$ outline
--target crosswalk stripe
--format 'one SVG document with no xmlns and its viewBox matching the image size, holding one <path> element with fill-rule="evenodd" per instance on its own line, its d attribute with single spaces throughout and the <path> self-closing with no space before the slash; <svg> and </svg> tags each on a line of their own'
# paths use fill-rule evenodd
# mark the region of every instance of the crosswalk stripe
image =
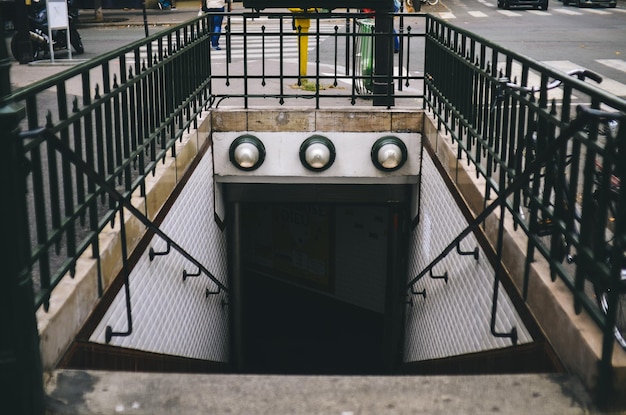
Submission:
<svg viewBox="0 0 626 415">
<path fill-rule="evenodd" d="M 598 59 L 597 62 L 610 67 L 621 71 L 626 72 L 626 61 L 618 59 Z"/>
<path fill-rule="evenodd" d="M 522 75 L 522 65 L 517 62 L 512 62 L 511 68 L 510 81 L 517 83 L 519 86 L 521 81 Z M 529 70 L 527 81 L 525 86 L 530 88 L 531 87 L 536 87 L 540 86 L 541 82 L 541 77 L 535 72 Z M 549 91 L 548 92 L 548 99 L 562 100 L 562 89 L 554 89 Z M 506 62 L 502 62 L 497 65 L 498 70 L 504 72 L 506 67 Z"/>
<path fill-rule="evenodd" d="M 480 18 L 484 17 L 488 17 L 487 14 L 484 13 L 480 11 L 468 11 L 469 14 L 474 17 Z"/>
<path fill-rule="evenodd" d="M 594 9 L 588 8 L 590 9 L 584 9 L 586 13 L 590 13 L 594 14 L 603 15 L 611 14 L 611 12 L 603 10 L 598 9 Z"/>
<path fill-rule="evenodd" d="M 548 12 L 540 10 L 528 10 L 528 14 L 529 13 L 540 16 L 551 16 L 552 14 Z"/>
<path fill-rule="evenodd" d="M 456 17 L 453 13 L 449 12 L 442 12 L 438 14 L 443 19 L 455 19 Z"/>
<path fill-rule="evenodd" d="M 241 47 L 241 48 L 245 45 L 249 47 L 261 48 L 263 44 L 267 48 L 274 47 L 278 48 L 282 47 L 285 48 L 295 45 L 297 47 L 299 41 L 295 38 L 284 39 L 282 44 L 276 39 L 272 41 L 267 38 L 264 43 L 260 38 L 254 41 L 250 39 L 245 42 L 240 39 L 232 39 L 230 44 L 235 47 Z M 312 39 L 308 41 L 309 47 L 315 46 L 317 42 Z M 320 38 L 320 43 L 324 42 L 327 38 Z M 226 43 L 223 39 L 220 43 Z"/>
<path fill-rule="evenodd" d="M 502 14 L 509 17 L 517 17 L 522 16 L 522 14 L 515 12 L 507 10 L 498 10 L 498 13 Z"/>
<path fill-rule="evenodd" d="M 589 83 L 618 96 L 626 96 L 626 84 L 604 77 L 603 81 L 599 84 L 589 80 Z M 565 73 L 574 69 L 588 69 L 571 61 L 563 60 L 556 60 L 554 61 L 542 61 L 541 63 L 548 66 Z M 519 84 L 521 78 L 522 66 L 518 63 L 513 63 L 510 76 L 511 81 L 515 81 Z M 626 71 L 626 61 L 616 60 L 598 60 L 598 62 L 613 67 L 617 69 Z M 536 73 L 529 71 L 526 87 L 539 86 L 542 78 Z M 558 100 L 562 99 L 563 90 L 560 88 L 548 91 L 548 99 L 554 99 Z M 498 65 L 498 69 L 504 71 L 507 64 L 503 62 Z"/>
<path fill-rule="evenodd" d="M 626 85 L 608 78 L 604 78 L 601 84 L 596 84 L 592 81 L 591 83 L 594 84 L 600 88 L 609 92 L 615 95 L 622 96 L 626 96 Z M 561 71 L 566 72 L 570 70 L 579 68 L 588 69 L 582 66 L 570 61 L 565 60 L 563 61 L 545 61 L 541 62 L 556 69 Z"/>
<path fill-rule="evenodd" d="M 583 13 L 573 10 L 566 8 L 555 8 L 551 10 L 553 11 L 568 15 L 583 15 Z"/>
</svg>

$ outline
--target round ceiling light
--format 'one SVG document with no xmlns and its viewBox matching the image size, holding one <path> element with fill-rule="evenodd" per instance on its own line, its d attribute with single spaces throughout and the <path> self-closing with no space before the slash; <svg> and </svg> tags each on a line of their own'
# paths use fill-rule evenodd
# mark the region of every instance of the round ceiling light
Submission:
<svg viewBox="0 0 626 415">
<path fill-rule="evenodd" d="M 251 171 L 257 169 L 263 162 L 265 158 L 265 148 L 262 142 L 257 137 L 250 135 L 243 135 L 236 138 L 231 144 L 229 150 L 229 160 L 238 168 L 245 171 Z"/>
<path fill-rule="evenodd" d="M 372 147 L 371 154 L 371 158 L 373 163 L 379 170 L 388 172 L 397 170 L 403 166 L 407 159 L 407 149 L 405 144 L 398 137 L 392 136 L 386 136 L 377 140 Z"/>
<path fill-rule="evenodd" d="M 300 148 L 300 159 L 303 165 L 308 169 L 314 171 L 322 171 L 328 169 L 333 164 L 336 154 L 334 144 L 327 138 L 319 135 L 315 135 L 306 139 L 302 144 Z"/>
</svg>

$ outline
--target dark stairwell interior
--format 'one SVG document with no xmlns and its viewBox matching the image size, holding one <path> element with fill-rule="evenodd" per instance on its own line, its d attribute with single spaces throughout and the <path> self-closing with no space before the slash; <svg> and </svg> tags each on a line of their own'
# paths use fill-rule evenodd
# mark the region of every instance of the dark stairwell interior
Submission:
<svg viewBox="0 0 626 415">
<path fill-rule="evenodd" d="M 390 301 L 390 293 L 401 292 L 406 280 L 406 224 L 410 219 L 406 213 L 406 201 L 400 189 L 391 197 L 374 186 L 366 190 L 371 197 L 364 204 L 338 197 L 322 203 L 312 203 L 290 200 L 270 202 L 278 193 L 265 190 L 263 197 L 248 191 L 242 192 L 252 199 L 238 202 L 238 213 L 231 213 L 239 233 L 228 235 L 232 239 L 239 239 L 237 254 L 241 291 L 235 291 L 228 304 L 230 316 L 237 312 L 237 302 L 241 306 L 237 329 L 241 334 L 239 338 L 231 333 L 231 343 L 239 342 L 240 350 L 232 354 L 230 363 L 208 362 L 115 347 L 89 342 L 89 335 L 104 313 L 107 301 L 103 302 L 70 349 L 60 366 L 69 368 L 169 372 L 231 372 L 265 374 L 350 375 L 510 373 L 563 371 L 561 364 L 519 299 L 513 298 L 535 340 L 532 344 L 442 359 L 403 364 L 404 309 L 406 305 L 396 296 Z M 383 203 L 380 199 L 395 200 L 401 203 Z M 281 192 L 283 199 L 287 193 L 293 198 L 296 192 Z"/>
<path fill-rule="evenodd" d="M 242 371 L 248 373 L 289 374 L 385 374 L 390 370 L 385 354 L 389 347 L 385 340 L 385 296 L 387 276 L 388 208 L 381 206 L 358 206 L 295 204 L 246 204 L 242 211 L 242 222 L 248 231 L 244 236 L 242 288 Z"/>
<path fill-rule="evenodd" d="M 383 358 L 383 315 L 339 301 L 327 295 L 262 276 L 249 271 L 246 276 L 244 301 L 246 305 L 244 328 L 246 334 L 244 371 L 249 373 L 304 374 L 384 374 Z"/>
</svg>

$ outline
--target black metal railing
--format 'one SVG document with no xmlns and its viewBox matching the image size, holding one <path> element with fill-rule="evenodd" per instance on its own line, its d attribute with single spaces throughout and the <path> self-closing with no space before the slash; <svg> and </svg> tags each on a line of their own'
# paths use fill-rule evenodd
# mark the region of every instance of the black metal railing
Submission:
<svg viewBox="0 0 626 415">
<path fill-rule="evenodd" d="M 484 185 L 484 211 L 476 218 L 481 220 L 496 207 L 487 203 L 494 198 L 502 203 L 501 221 L 507 214 L 528 238 L 524 277 L 524 299 L 528 295 L 531 264 L 538 253 L 549 263 L 553 280 L 559 277 L 572 292 L 576 312 L 585 309 L 604 333 L 599 392 L 609 394 L 611 382 L 611 359 L 616 335 L 619 341 L 626 329 L 623 310 L 626 290 L 625 265 L 626 230 L 623 223 L 626 213 L 625 194 L 620 185 L 626 176 L 619 159 L 624 157 L 626 101 L 601 90 L 590 83 L 548 67 L 429 15 L 426 30 L 425 106 L 435 118 L 439 128 L 445 130 L 457 146 L 459 163 L 464 159 L 475 168 L 476 176 Z M 590 108 L 583 128 L 572 132 L 574 108 L 581 105 Z M 573 133 L 571 141 L 560 143 L 557 137 Z M 556 143 L 561 145 L 554 157 L 546 154 Z M 582 70 L 572 73 L 584 79 L 590 72 Z M 411 281 L 409 288 L 428 270 L 426 269 Z M 455 247 L 454 242 L 442 256 Z M 535 163 L 548 157 L 542 165 Z M 519 177 L 529 178 L 524 184 Z"/>
<path fill-rule="evenodd" d="M 207 22 L 201 18 L 149 37 L 71 68 L 59 74 L 18 90 L 5 99 L 25 106 L 26 114 L 21 129 L 32 131 L 44 126 L 98 173 L 128 199 L 134 194 L 144 198 L 146 189 L 145 180 L 167 156 L 176 157 L 176 144 L 188 129 L 197 126 L 197 119 L 209 100 L 210 78 L 210 60 Z M 30 170 L 26 180 L 29 191 L 27 212 L 31 238 L 31 261 L 35 278 L 36 299 L 35 307 L 42 305 L 47 308 L 51 291 L 66 273 L 73 273 L 77 258 L 88 249 L 98 259 L 98 234 L 112 221 L 119 209 L 115 199 L 93 180 L 86 180 L 82 173 L 64 157 L 59 157 L 48 140 L 32 139 L 23 146 Z M 99 274 L 98 283 L 102 291 L 102 278 Z"/>
<path fill-rule="evenodd" d="M 145 196 L 145 180 L 168 155 L 176 157 L 176 143 L 188 128 L 195 127 L 202 111 L 221 104 L 247 107 L 254 104 L 285 105 L 303 101 L 319 109 L 320 101 L 339 100 L 340 105 L 359 103 L 372 106 L 372 100 L 389 98 L 391 94 L 415 105 L 414 99 L 422 96 L 422 77 L 408 74 L 417 72 L 421 61 L 412 51 L 423 34 L 417 34 L 399 13 L 398 55 L 390 49 L 388 65 L 399 69 L 383 77 L 377 75 L 374 60 L 375 49 L 392 45 L 392 34 L 375 35 L 369 17 L 360 13 L 293 14 L 286 13 L 226 13 L 226 51 L 215 52 L 210 47 L 209 14 L 152 35 L 8 94 L 5 100 L 24 105 L 26 113 L 20 129 L 30 131 L 45 127 L 125 196 Z M 32 139 L 23 148 L 31 170 L 26 178 L 29 191 L 28 214 L 31 239 L 31 256 L 36 292 L 35 307 L 47 307 L 51 291 L 65 274 L 74 272 L 76 259 L 88 249 L 95 258 L 99 249 L 97 235 L 114 217 L 119 208 L 113 198 L 92 181 L 87 180 L 64 158 L 57 155 L 44 140 Z M 380 81 L 397 85 L 399 90 L 366 88 L 357 91 L 357 85 L 372 85 Z M 316 51 L 304 74 L 302 65 L 306 48 Z M 289 61 L 284 51 L 295 48 L 297 52 Z M 312 22 L 307 34 L 301 27 L 304 20 Z M 308 47 L 298 45 L 305 34 L 308 38 Z"/>
<path fill-rule="evenodd" d="M 375 30 L 375 20 L 369 15 L 358 12 L 302 12 L 296 13 L 275 11 L 269 12 L 245 12 L 241 14 L 224 13 L 226 46 L 224 58 L 214 54 L 211 76 L 211 95 L 215 104 L 247 108 L 271 104 L 320 107 L 322 101 L 324 106 L 371 105 L 393 106 L 405 104 L 415 106 L 415 100 L 423 97 L 423 63 L 424 32 L 416 29 L 423 26 L 423 16 L 400 13 L 393 14 L 397 33 L 385 33 Z"/>
<path fill-rule="evenodd" d="M 125 291 L 127 318 L 127 332 L 115 332 L 111 327 L 107 327 L 106 339 L 107 344 L 113 336 L 126 336 L 132 334 L 132 319 L 129 282 L 130 270 L 128 263 L 129 254 L 126 239 L 124 212 L 126 210 L 146 227 L 148 233 L 157 236 L 166 242 L 168 254 L 171 247 L 180 254 L 189 262 L 197 267 L 198 272 L 191 276 L 206 276 L 217 288 L 212 294 L 228 293 L 228 288 L 218 279 L 201 263 L 180 245 L 165 233 L 137 208 L 132 203 L 123 193 L 117 190 L 115 184 L 109 182 L 76 153 L 62 140 L 47 129 L 40 129 L 20 134 L 23 140 L 40 140 L 47 143 L 49 149 L 59 153 L 65 161 L 72 164 L 77 169 L 77 177 L 85 176 L 90 188 L 98 190 L 86 195 L 91 205 L 96 205 L 99 194 L 106 194 L 113 203 L 119 215 L 121 248 Z M 92 235 L 97 236 L 100 231 L 99 227 L 94 227 L 89 230 Z M 150 253 L 151 260 L 157 254 L 151 248 Z M 189 274 L 183 269 L 183 281 Z M 116 216 L 112 216 L 111 221 L 113 227 Z"/>
</svg>

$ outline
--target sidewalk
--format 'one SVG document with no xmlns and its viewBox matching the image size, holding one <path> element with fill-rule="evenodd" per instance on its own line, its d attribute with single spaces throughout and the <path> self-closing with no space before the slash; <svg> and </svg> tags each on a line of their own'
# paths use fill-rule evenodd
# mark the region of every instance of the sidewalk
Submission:
<svg viewBox="0 0 626 415">
<path fill-rule="evenodd" d="M 451 376 L 315 376 L 202 375 L 56 370 L 46 384 L 46 408 L 49 415 L 74 414 L 80 413 L 84 415 L 122 413 L 153 415 L 186 414 L 254 414 L 380 415 L 422 414 L 426 415 L 469 414 L 481 415 L 490 413 L 504 415 L 532 414 L 543 415 L 581 415 L 598 413 L 585 390 L 574 376 L 541 374 L 519 375 Z"/>
<path fill-rule="evenodd" d="M 78 27 L 119 26 L 143 26 L 144 22 L 142 9 L 103 9 L 104 21 L 96 23 L 93 9 L 80 9 Z M 197 16 L 200 9 L 200 0 L 184 0 L 176 2 L 176 8 L 169 10 L 161 10 L 157 8 L 146 8 L 146 20 L 151 27 L 155 25 L 162 26 L 175 25 L 189 20 Z M 233 3 L 233 10 L 243 9 L 243 3 Z"/>
</svg>

